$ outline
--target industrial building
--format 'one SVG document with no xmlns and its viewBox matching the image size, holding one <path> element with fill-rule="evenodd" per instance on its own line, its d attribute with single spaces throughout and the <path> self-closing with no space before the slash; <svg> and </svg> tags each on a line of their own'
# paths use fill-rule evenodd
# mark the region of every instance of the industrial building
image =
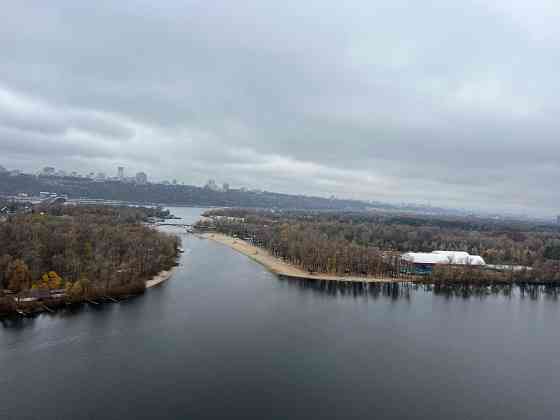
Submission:
<svg viewBox="0 0 560 420">
<path fill-rule="evenodd" d="M 461 251 L 434 251 L 430 253 L 420 252 L 409 252 L 402 255 L 402 259 L 406 266 L 408 266 L 407 271 L 416 274 L 429 274 L 432 272 L 434 265 L 481 266 L 485 266 L 486 264 L 483 258 L 477 255 L 470 255 L 469 253 Z"/>
</svg>

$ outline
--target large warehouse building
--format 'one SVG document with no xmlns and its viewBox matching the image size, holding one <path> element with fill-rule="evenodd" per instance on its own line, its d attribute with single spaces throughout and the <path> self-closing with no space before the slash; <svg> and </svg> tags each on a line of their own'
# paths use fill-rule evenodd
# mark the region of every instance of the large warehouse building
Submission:
<svg viewBox="0 0 560 420">
<path fill-rule="evenodd" d="M 470 255 L 469 253 L 461 251 L 434 251 L 430 253 L 423 253 L 409 252 L 402 255 L 402 260 L 413 266 L 415 274 L 429 274 L 435 265 L 458 265 L 481 266 L 487 265 L 481 256 L 475 255 Z"/>
</svg>

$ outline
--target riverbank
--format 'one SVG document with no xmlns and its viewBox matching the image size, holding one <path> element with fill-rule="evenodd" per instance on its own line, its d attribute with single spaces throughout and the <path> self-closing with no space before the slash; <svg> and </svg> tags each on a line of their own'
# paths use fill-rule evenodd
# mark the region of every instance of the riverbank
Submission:
<svg viewBox="0 0 560 420">
<path fill-rule="evenodd" d="M 175 271 L 176 271 L 176 267 L 171 268 L 173 269 L 162 271 L 155 276 L 151 279 L 147 281 L 146 282 L 146 289 L 154 287 L 166 281 L 170 278 L 171 278 Z"/>
<path fill-rule="evenodd" d="M 287 277 L 314 280 L 321 280 L 341 282 L 380 283 L 410 282 L 410 279 L 383 277 L 378 277 L 340 276 L 325 274 L 311 274 L 301 269 L 283 261 L 272 255 L 268 251 L 257 247 L 243 240 L 218 233 L 206 233 L 198 235 L 199 237 L 211 240 L 227 246 L 261 264 L 271 272 L 278 275 Z"/>
<path fill-rule="evenodd" d="M 160 272 L 149 280 L 145 281 L 145 287 L 141 287 L 141 282 L 138 290 L 119 291 L 115 290 L 116 293 L 106 292 L 102 294 L 97 294 L 85 296 L 80 299 L 70 299 L 66 297 L 44 299 L 20 303 L 16 303 L 15 300 L 7 306 L 4 300 L 0 306 L 0 319 L 12 316 L 31 316 L 46 312 L 56 312 L 59 308 L 64 308 L 68 306 L 77 306 L 86 303 L 94 304 L 119 302 L 121 300 L 141 294 L 147 289 L 155 287 L 170 279 L 176 271 L 176 266 L 169 270 L 165 270 Z M 8 299 L 13 299 L 10 295 Z"/>
</svg>

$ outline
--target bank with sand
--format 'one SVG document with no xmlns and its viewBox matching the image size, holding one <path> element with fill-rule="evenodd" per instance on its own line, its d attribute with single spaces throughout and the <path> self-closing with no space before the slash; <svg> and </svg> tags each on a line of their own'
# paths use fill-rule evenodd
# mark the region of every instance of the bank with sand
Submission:
<svg viewBox="0 0 560 420">
<path fill-rule="evenodd" d="M 170 278 L 171 278 L 174 273 L 176 269 L 176 267 L 173 268 L 169 270 L 162 271 L 155 276 L 151 279 L 147 281 L 146 282 L 146 288 L 151 288 L 156 286 L 166 281 Z"/>
<path fill-rule="evenodd" d="M 275 274 L 288 277 L 315 280 L 321 280 L 345 282 L 351 282 L 386 283 L 388 282 L 399 283 L 413 280 L 399 278 L 383 277 L 376 277 L 370 276 L 366 277 L 352 276 L 340 276 L 325 274 L 311 274 L 297 267 L 285 262 L 274 256 L 264 249 L 257 247 L 239 238 L 234 238 L 218 233 L 206 233 L 198 235 L 199 237 L 211 240 L 227 246 L 247 256 L 265 267 L 270 271 Z"/>
</svg>

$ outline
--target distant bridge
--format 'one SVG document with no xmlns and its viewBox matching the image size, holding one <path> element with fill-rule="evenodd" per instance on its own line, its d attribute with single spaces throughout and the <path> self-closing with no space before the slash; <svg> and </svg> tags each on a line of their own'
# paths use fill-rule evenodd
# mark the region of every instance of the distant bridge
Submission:
<svg viewBox="0 0 560 420">
<path fill-rule="evenodd" d="M 178 223 L 169 223 L 162 222 L 158 223 L 155 223 L 156 226 L 166 226 L 179 227 L 187 229 L 192 229 L 194 225 L 190 224 Z"/>
</svg>

